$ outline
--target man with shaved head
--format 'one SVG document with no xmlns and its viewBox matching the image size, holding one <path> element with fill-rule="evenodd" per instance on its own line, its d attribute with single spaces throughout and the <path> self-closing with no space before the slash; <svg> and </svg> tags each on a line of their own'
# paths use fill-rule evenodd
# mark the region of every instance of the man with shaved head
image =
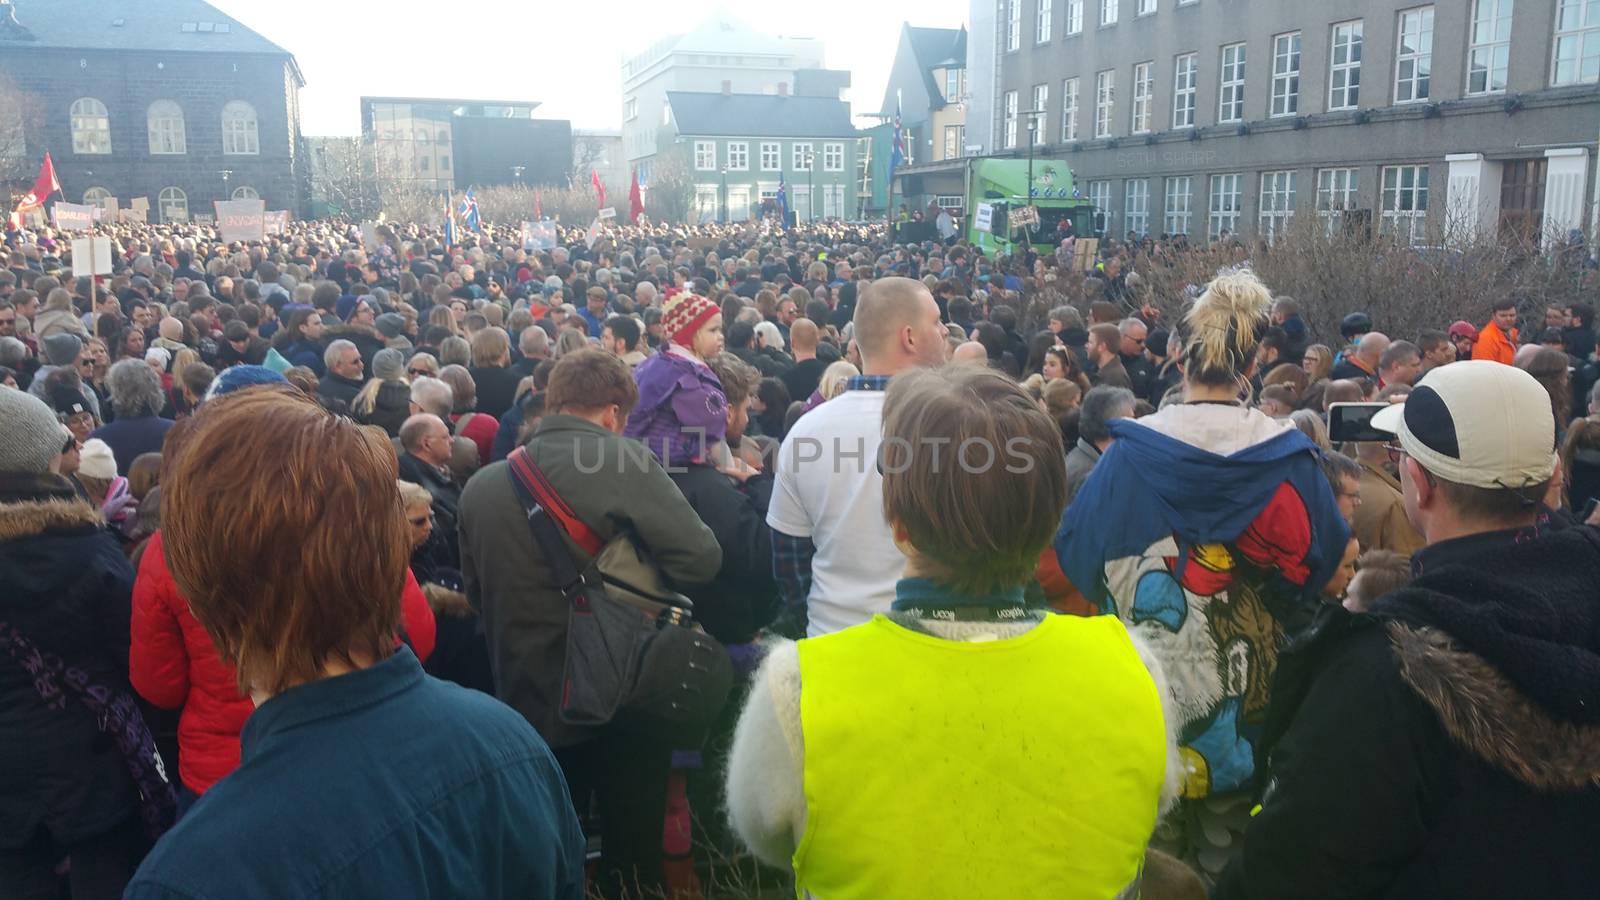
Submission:
<svg viewBox="0 0 1600 900">
<path fill-rule="evenodd" d="M 1374 331 L 1363 334 L 1357 343 L 1354 353 L 1347 354 L 1339 365 L 1334 368 L 1330 377 L 1334 379 L 1374 379 L 1378 377 L 1381 359 L 1391 343 L 1390 338 L 1379 332 Z"/>
<path fill-rule="evenodd" d="M 817 636 L 867 621 L 875 613 L 888 611 L 905 562 L 882 513 L 882 479 L 877 467 L 884 393 L 892 376 L 915 367 L 944 364 L 947 338 L 934 298 L 925 285 L 909 278 L 889 277 L 873 281 L 859 295 L 853 319 L 854 341 L 861 355 L 862 374 L 851 378 L 844 393 L 806 413 L 788 433 L 778 453 L 774 487 L 766 521 L 773 529 L 774 568 L 784 606 L 776 627 L 788 636 Z"/>
<path fill-rule="evenodd" d="M 778 376 L 788 390 L 790 397 L 796 399 L 809 398 L 817 389 L 822 375 L 828 364 L 816 356 L 821 334 L 817 324 L 809 319 L 798 319 L 790 328 L 790 349 L 796 363 Z"/>
</svg>

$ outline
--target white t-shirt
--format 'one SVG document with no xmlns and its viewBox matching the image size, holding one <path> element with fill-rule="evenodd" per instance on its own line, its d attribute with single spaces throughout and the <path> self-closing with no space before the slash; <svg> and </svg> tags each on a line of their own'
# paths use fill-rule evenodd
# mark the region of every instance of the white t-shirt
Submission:
<svg viewBox="0 0 1600 900">
<path fill-rule="evenodd" d="M 804 414 L 786 437 L 779 451 L 767 524 L 786 535 L 810 538 L 816 547 L 808 604 L 808 637 L 826 634 L 868 621 L 874 614 L 888 611 L 907 560 L 894 543 L 882 510 L 882 479 L 877 466 L 884 395 L 883 391 L 850 390 Z"/>
</svg>

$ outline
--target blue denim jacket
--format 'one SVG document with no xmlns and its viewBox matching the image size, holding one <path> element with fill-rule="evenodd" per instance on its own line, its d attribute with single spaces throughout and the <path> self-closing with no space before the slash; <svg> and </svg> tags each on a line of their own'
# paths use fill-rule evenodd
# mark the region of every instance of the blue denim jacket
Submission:
<svg viewBox="0 0 1600 900">
<path fill-rule="evenodd" d="M 267 701 L 248 720 L 241 735 L 241 765 L 209 790 L 151 852 L 124 894 L 125 900 L 188 898 L 581 898 L 583 894 L 583 840 L 563 777 L 547 745 L 521 716 L 492 697 L 426 676 L 410 649 L 400 648 L 390 658 L 364 670 L 299 686 Z"/>
</svg>

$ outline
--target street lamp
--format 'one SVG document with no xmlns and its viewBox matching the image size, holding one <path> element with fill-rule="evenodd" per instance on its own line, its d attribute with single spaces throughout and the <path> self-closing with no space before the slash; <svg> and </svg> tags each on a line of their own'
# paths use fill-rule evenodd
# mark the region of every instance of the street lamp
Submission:
<svg viewBox="0 0 1600 900">
<path fill-rule="evenodd" d="M 510 167 L 517 187 L 521 187 L 521 180 L 526 167 L 521 165 L 515 165 Z"/>
<path fill-rule="evenodd" d="M 721 202 L 719 206 L 719 224 L 727 224 L 728 220 L 728 197 L 727 176 L 729 171 L 727 166 L 722 166 L 720 170 L 721 176 Z"/>
<path fill-rule="evenodd" d="M 224 199 L 231 199 L 231 196 L 228 191 L 228 183 L 232 174 L 232 169 L 224 169 L 219 171 L 224 185 L 223 195 L 224 193 Z"/>
<path fill-rule="evenodd" d="M 808 222 L 815 223 L 814 163 L 815 154 L 808 149 L 804 154 L 804 161 L 808 176 Z"/>
</svg>

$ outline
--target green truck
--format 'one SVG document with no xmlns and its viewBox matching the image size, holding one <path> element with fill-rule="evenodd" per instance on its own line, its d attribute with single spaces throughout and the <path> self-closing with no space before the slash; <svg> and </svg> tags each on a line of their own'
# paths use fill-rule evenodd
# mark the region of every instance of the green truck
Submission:
<svg viewBox="0 0 1600 900">
<path fill-rule="evenodd" d="M 1072 171 L 1065 159 L 1006 159 L 973 158 L 966 169 L 965 207 L 966 211 L 965 234 L 970 242 L 986 251 L 1008 253 L 1025 241 L 1054 243 L 1064 231 L 1063 222 L 1070 225 L 1072 234 L 1082 237 L 1097 236 L 1099 232 L 1097 210 L 1088 199 L 1075 195 Z M 1027 207 L 1030 198 L 1038 213 L 1038 223 L 1012 229 L 1009 224 L 1011 211 Z M 1032 175 L 1031 191 L 1024 191 L 1029 181 L 1030 164 Z"/>
</svg>

